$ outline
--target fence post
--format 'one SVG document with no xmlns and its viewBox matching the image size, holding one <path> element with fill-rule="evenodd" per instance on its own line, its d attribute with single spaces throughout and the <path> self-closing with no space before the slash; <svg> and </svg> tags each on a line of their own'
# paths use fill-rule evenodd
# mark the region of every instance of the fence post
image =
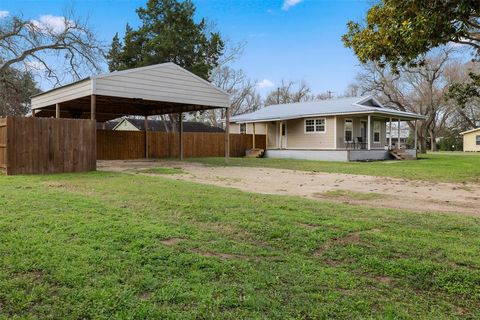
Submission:
<svg viewBox="0 0 480 320">
<path fill-rule="evenodd" d="M 230 111 L 228 107 L 226 108 L 225 109 L 225 153 L 225 163 L 227 164 L 229 163 L 230 149 L 230 138 L 229 129 L 230 115 Z"/>
</svg>

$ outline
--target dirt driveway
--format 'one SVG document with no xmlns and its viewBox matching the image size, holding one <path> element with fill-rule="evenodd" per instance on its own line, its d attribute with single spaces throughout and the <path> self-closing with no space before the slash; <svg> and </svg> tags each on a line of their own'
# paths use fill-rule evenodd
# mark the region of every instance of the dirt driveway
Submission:
<svg viewBox="0 0 480 320">
<path fill-rule="evenodd" d="M 179 168 L 183 169 L 184 173 L 171 175 L 161 175 L 168 178 L 219 186 L 236 188 L 244 191 L 261 193 L 299 196 L 314 199 L 325 199 L 331 201 L 375 207 L 381 207 L 419 211 L 450 212 L 467 214 L 480 215 L 480 184 L 439 183 L 360 175 L 325 173 L 317 173 L 282 169 L 239 167 L 212 167 L 190 162 L 162 161 L 118 161 L 98 161 L 98 170 L 131 173 L 136 173 L 140 170 L 162 166 Z M 150 175 L 151 173 L 140 173 Z"/>
</svg>

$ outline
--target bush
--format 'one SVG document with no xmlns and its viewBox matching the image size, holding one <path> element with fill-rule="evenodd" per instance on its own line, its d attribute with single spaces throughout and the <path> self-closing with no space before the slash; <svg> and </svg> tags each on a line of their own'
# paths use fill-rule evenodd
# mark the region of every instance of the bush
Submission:
<svg viewBox="0 0 480 320">
<path fill-rule="evenodd" d="M 452 136 L 448 137 L 445 137 L 441 138 L 439 142 L 437 144 L 438 150 L 445 151 L 462 151 L 463 149 L 463 141 L 462 137 L 459 137 Z"/>
</svg>

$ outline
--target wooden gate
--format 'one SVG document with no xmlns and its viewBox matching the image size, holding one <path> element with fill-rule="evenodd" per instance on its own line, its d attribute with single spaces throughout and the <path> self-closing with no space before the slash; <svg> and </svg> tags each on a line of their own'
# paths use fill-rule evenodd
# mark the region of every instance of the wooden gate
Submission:
<svg viewBox="0 0 480 320">
<path fill-rule="evenodd" d="M 0 167 L 8 174 L 35 174 L 88 171 L 96 170 L 96 131 L 95 122 L 90 120 L 66 119 L 9 117 L 0 121 Z"/>
</svg>

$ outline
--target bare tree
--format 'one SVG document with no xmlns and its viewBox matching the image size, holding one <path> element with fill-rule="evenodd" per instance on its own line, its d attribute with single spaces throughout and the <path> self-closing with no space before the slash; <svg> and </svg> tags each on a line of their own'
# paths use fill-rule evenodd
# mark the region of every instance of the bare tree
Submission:
<svg viewBox="0 0 480 320">
<path fill-rule="evenodd" d="M 215 70 L 212 75 L 211 80 L 214 85 L 230 94 L 230 113 L 234 115 L 256 111 L 261 107 L 261 99 L 256 89 L 256 83 L 247 77 L 244 71 L 240 69 L 236 70 L 226 65 Z M 223 109 L 214 109 L 204 113 L 206 120 L 213 125 L 218 126 L 221 119 L 225 117 Z"/>
<path fill-rule="evenodd" d="M 451 100 L 448 102 L 457 104 L 457 106 L 452 125 L 458 128 L 458 130 L 463 131 L 474 128 L 480 124 L 480 98 L 473 95 L 463 103 L 459 104 L 458 99 L 452 94 L 452 90 L 450 86 L 448 97 Z M 475 61 L 465 63 L 459 62 L 452 63 L 447 69 L 445 75 L 449 78 L 448 82 L 456 86 L 470 83 L 472 80 L 470 73 L 474 73 L 478 74 L 480 67 L 479 63 Z"/>
<path fill-rule="evenodd" d="M 100 66 L 103 59 L 103 51 L 101 45 L 97 40 L 94 34 L 89 28 L 86 23 L 74 17 L 73 11 L 69 11 L 65 17 L 43 16 L 38 20 L 28 20 L 19 15 L 15 16 L 8 16 L 0 19 L 0 81 L 4 81 L 8 70 L 12 68 L 29 70 L 30 72 L 43 75 L 57 86 L 66 80 L 79 79 L 93 70 L 100 71 Z"/>
<path fill-rule="evenodd" d="M 265 106 L 277 104 L 295 103 L 297 102 L 312 101 L 315 97 L 311 94 L 311 89 L 306 83 L 302 81 L 298 84 L 293 81 L 285 81 L 283 79 L 281 85 L 277 88 L 271 91 L 267 96 L 264 102 Z"/>
<path fill-rule="evenodd" d="M 436 142 L 437 133 L 447 126 L 449 117 L 456 111 L 455 105 L 446 99 L 447 92 L 453 78 L 448 76 L 448 70 L 453 63 L 450 57 L 452 50 L 446 49 L 437 54 L 433 54 L 425 58 L 425 65 L 409 68 L 402 68 L 397 72 L 392 72 L 387 66 L 383 67 L 373 63 L 365 64 L 363 72 L 357 77 L 357 83 L 361 88 L 362 93 L 374 93 L 386 104 L 397 110 L 422 114 L 427 118 L 419 123 L 418 138 L 422 152 L 426 150 L 427 138 L 430 137 L 431 151 L 436 151 Z M 413 128 L 413 123 L 408 124 Z"/>
<path fill-rule="evenodd" d="M 342 97 L 356 97 L 360 96 L 360 86 L 356 83 L 350 83 L 347 88 L 341 96 Z"/>
</svg>

